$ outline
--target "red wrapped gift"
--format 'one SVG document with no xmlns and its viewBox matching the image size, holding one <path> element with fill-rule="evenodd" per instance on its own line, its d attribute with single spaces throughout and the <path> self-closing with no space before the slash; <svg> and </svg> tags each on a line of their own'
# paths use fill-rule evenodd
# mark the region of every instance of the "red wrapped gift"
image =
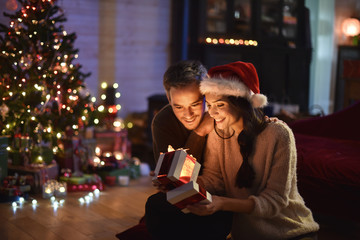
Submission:
<svg viewBox="0 0 360 240">
<path fill-rule="evenodd" d="M 98 189 L 102 191 L 105 189 L 103 184 L 101 183 L 103 182 L 100 182 L 96 183 L 91 183 L 79 184 L 75 184 L 67 183 L 67 191 L 70 192 L 88 192 L 93 191 L 96 189 Z"/>
<path fill-rule="evenodd" d="M 188 205 L 200 202 L 206 204 L 204 203 L 208 203 L 212 202 L 212 198 L 210 193 L 209 193 L 203 188 L 193 181 L 190 182 L 167 192 L 167 201 L 181 209 L 183 213 L 189 213 L 189 210 L 185 207 Z"/>
<path fill-rule="evenodd" d="M 178 150 L 174 151 L 171 151 L 160 155 L 155 169 L 155 175 L 152 180 L 153 182 L 164 185 L 169 189 L 172 189 L 187 183 L 191 181 L 196 181 L 198 175 L 200 170 L 201 165 L 197 162 L 195 158 L 187 154 L 186 150 Z"/>
</svg>

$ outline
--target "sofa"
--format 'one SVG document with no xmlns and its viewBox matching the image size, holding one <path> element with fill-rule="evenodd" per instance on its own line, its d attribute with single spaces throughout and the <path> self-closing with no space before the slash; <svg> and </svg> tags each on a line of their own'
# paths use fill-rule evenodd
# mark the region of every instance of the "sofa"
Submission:
<svg viewBox="0 0 360 240">
<path fill-rule="evenodd" d="M 360 101 L 344 109 L 330 115 L 299 120 L 289 123 L 289 127 L 293 130 L 296 142 L 298 158 L 298 163 L 297 167 L 298 175 L 298 185 L 299 191 L 304 199 L 306 204 L 312 211 L 314 215 L 334 217 L 338 219 L 360 221 L 360 113 Z"/>
</svg>

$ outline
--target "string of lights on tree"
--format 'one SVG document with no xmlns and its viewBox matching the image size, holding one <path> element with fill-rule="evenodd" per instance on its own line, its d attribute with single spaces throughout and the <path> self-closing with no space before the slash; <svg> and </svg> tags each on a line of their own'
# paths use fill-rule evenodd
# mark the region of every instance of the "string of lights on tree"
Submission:
<svg viewBox="0 0 360 240">
<path fill-rule="evenodd" d="M 63 138 L 67 135 L 76 135 L 87 127 L 102 122 L 98 120 L 104 116 L 97 108 L 86 87 L 83 81 L 91 74 L 81 72 L 82 66 L 74 61 L 78 58 L 78 49 L 74 49 L 75 33 L 67 33 L 62 23 L 66 21 L 63 10 L 56 5 L 56 0 L 18 0 L 22 8 L 13 14 L 4 13 L 5 16 L 10 18 L 9 27 L 0 23 L 0 123 L 1 135 L 9 135 L 11 140 L 17 135 L 30 137 L 32 144 L 38 144 L 44 142 L 51 143 L 55 151 L 57 146 L 57 140 Z"/>
</svg>

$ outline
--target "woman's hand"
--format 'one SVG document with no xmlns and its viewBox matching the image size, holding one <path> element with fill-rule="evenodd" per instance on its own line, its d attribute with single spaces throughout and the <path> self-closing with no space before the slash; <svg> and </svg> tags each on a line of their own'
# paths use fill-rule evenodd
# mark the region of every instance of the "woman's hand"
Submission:
<svg viewBox="0 0 360 240">
<path fill-rule="evenodd" d="M 222 202 L 223 204 L 222 198 L 218 196 L 212 195 L 212 202 L 207 204 L 201 203 L 197 203 L 190 205 L 187 206 L 187 210 L 188 208 L 191 213 L 201 216 L 204 216 L 213 214 L 218 211 L 222 210 Z"/>
</svg>

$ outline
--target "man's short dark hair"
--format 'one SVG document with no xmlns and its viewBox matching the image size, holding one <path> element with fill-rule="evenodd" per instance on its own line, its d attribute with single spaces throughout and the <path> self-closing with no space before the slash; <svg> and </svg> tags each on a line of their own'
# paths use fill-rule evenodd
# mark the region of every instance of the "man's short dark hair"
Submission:
<svg viewBox="0 0 360 240">
<path fill-rule="evenodd" d="M 170 66 L 165 73 L 163 77 L 163 84 L 166 91 L 168 92 L 172 86 L 175 88 L 184 87 L 190 85 L 194 83 L 200 84 L 200 82 L 207 74 L 207 70 L 200 61 L 194 60 L 185 60 L 176 63 Z"/>
</svg>

